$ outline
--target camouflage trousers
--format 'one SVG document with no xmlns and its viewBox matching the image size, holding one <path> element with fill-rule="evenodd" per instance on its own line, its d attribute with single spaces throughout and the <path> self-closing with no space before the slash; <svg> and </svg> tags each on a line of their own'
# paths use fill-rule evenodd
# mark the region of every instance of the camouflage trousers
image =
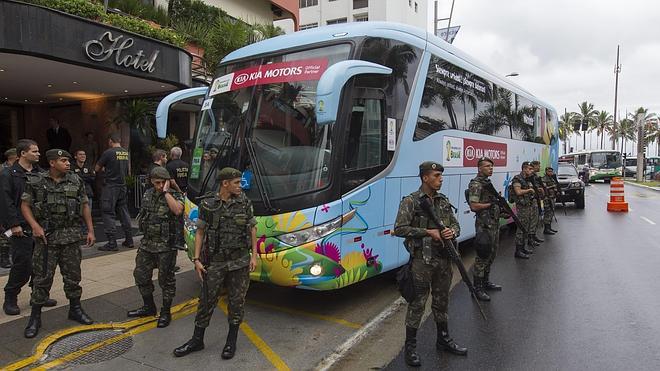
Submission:
<svg viewBox="0 0 660 371">
<path fill-rule="evenodd" d="M 554 210 L 556 206 L 556 201 L 553 199 L 546 199 L 544 202 L 545 209 L 544 212 L 544 216 L 543 220 L 545 226 L 551 224 L 554 216 Z"/>
<path fill-rule="evenodd" d="M 81 298 L 82 289 L 79 284 L 81 280 L 81 262 L 82 256 L 79 242 L 57 245 L 52 243 L 46 246 L 38 239 L 34 248 L 32 260 L 33 281 L 33 287 L 31 297 L 31 305 L 36 305 L 40 306 L 44 305 L 49 296 L 56 268 L 59 265 L 64 285 L 64 292 L 69 300 Z"/>
<path fill-rule="evenodd" d="M 538 226 L 541 220 L 541 214 L 540 216 L 541 211 L 535 201 L 534 201 L 532 205 L 533 213 L 531 216 L 532 220 L 530 229 L 528 229 L 532 235 L 536 235 L 538 228 Z"/>
<path fill-rule="evenodd" d="M 447 323 L 448 317 L 449 290 L 450 290 L 453 273 L 450 260 L 446 258 L 437 259 L 432 262 L 435 264 L 427 264 L 420 258 L 414 258 L 412 264 L 412 268 L 417 296 L 413 302 L 408 304 L 406 319 L 406 327 L 419 328 L 429 294 L 429 290 L 432 297 L 432 303 L 431 307 L 436 323 Z"/>
<path fill-rule="evenodd" d="M 481 233 L 489 234 L 488 235 L 491 242 L 489 251 L 477 252 L 477 255 L 475 259 L 474 270 L 474 277 L 483 278 L 490 272 L 490 268 L 496 256 L 497 251 L 499 247 L 499 239 L 500 231 L 499 224 L 487 226 L 479 223 L 475 225 L 477 237 Z"/>
<path fill-rule="evenodd" d="M 158 283 L 162 291 L 163 302 L 171 302 L 175 296 L 176 286 L 174 270 L 176 264 L 177 250 L 157 253 L 148 252 L 142 249 L 138 249 L 135 260 L 136 265 L 133 274 L 137 286 L 142 297 L 152 295 L 154 288 L 152 281 L 153 270 L 158 268 Z"/>
<path fill-rule="evenodd" d="M 520 220 L 522 224 L 528 232 L 527 236 L 524 235 L 522 229 L 518 228 L 516 232 L 515 241 L 516 245 L 525 245 L 529 237 L 534 235 L 535 231 L 534 225 L 538 223 L 538 208 L 536 204 L 530 205 L 517 205 L 517 215 Z"/>
<path fill-rule="evenodd" d="M 201 291 L 200 300 L 195 320 L 195 327 L 207 328 L 214 310 L 217 305 L 223 284 L 225 281 L 228 293 L 228 323 L 237 325 L 242 322 L 244 315 L 245 298 L 249 287 L 249 267 L 246 267 L 234 270 L 228 270 L 226 262 L 211 262 L 207 267 L 206 282 Z"/>
</svg>

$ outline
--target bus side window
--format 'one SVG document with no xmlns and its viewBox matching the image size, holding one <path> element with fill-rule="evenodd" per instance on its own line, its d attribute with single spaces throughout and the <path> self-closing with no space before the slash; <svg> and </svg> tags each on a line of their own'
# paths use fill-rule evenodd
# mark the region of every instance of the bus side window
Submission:
<svg viewBox="0 0 660 371">
<path fill-rule="evenodd" d="M 390 160 L 390 156 L 387 151 L 387 127 L 384 112 L 385 102 L 384 97 L 377 97 L 370 93 L 371 97 L 361 97 L 353 99 L 349 125 L 345 143 L 342 193 L 348 192 L 376 175 L 386 167 Z"/>
</svg>

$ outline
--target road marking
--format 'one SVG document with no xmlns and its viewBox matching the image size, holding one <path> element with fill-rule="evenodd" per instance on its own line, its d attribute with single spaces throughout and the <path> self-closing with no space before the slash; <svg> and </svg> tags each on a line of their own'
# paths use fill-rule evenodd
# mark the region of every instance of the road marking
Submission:
<svg viewBox="0 0 660 371">
<path fill-rule="evenodd" d="M 335 323 L 354 329 L 359 329 L 363 326 L 357 323 L 351 322 L 343 319 L 307 312 L 269 304 L 251 300 L 247 300 L 247 303 L 257 306 L 270 309 L 276 310 L 284 313 L 312 318 Z"/>
<path fill-rule="evenodd" d="M 643 216 L 640 216 L 641 219 L 653 225 L 656 225 L 656 223 L 649 219 Z"/>
<path fill-rule="evenodd" d="M 56 359 L 46 364 L 38 366 L 38 369 L 49 369 L 65 362 L 69 362 L 82 356 L 102 346 L 114 343 L 128 336 L 142 332 L 155 327 L 157 317 L 146 317 L 119 323 L 101 323 L 81 326 L 77 326 L 61 330 L 54 333 L 41 340 L 37 346 L 33 355 L 6 366 L 2 370 L 19 370 L 40 361 L 43 357 L 47 349 L 55 342 L 63 338 L 77 333 L 105 329 L 126 330 L 128 331 L 115 337 L 96 343 L 90 345 L 77 351 Z M 192 299 L 177 305 L 172 308 L 172 316 L 174 320 L 193 313 L 197 309 L 198 299 Z"/>
<path fill-rule="evenodd" d="M 242 331 L 255 346 L 271 363 L 278 370 L 285 371 L 283 370 L 290 371 L 290 369 L 277 353 L 274 352 L 262 338 L 258 336 L 254 330 L 249 326 L 247 322 L 243 321 L 239 327 Z M 220 300 L 218 305 L 223 312 L 228 316 L 228 307 L 224 295 Z"/>
</svg>

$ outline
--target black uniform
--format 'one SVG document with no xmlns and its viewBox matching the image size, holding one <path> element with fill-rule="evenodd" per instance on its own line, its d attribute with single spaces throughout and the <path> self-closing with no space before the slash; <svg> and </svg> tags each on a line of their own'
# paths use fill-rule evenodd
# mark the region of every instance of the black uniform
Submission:
<svg viewBox="0 0 660 371">
<path fill-rule="evenodd" d="M 82 167 L 78 166 L 76 162 L 74 162 L 71 167 L 71 170 L 76 174 L 83 180 L 85 187 L 86 194 L 90 200 L 90 209 L 91 207 L 91 199 L 94 195 L 93 187 L 95 180 L 96 174 L 92 166 L 88 166 L 88 165 L 84 163 Z"/>
<path fill-rule="evenodd" d="M 105 173 L 104 182 L 105 186 L 101 198 L 101 207 L 105 232 L 108 239 L 107 248 L 116 249 L 115 223 L 116 211 L 119 213 L 119 219 L 126 238 L 124 246 L 133 246 L 130 216 L 128 212 L 127 201 L 127 188 L 125 182 L 125 178 L 128 174 L 129 164 L 129 154 L 127 150 L 121 147 L 114 147 L 106 150 L 101 156 L 99 160 L 98 165 L 105 168 Z"/>
<path fill-rule="evenodd" d="M 166 167 L 172 179 L 174 179 L 181 190 L 184 194 L 187 190 L 187 186 L 188 184 L 187 180 L 189 169 L 189 164 L 184 161 L 180 159 L 176 159 L 168 162 Z"/>
<path fill-rule="evenodd" d="M 11 236 L 11 243 L 10 254 L 13 262 L 7 283 L 4 289 L 6 299 L 13 299 L 14 301 L 24 285 L 29 282 L 32 270 L 32 255 L 34 246 L 34 242 L 30 234 L 30 228 L 28 224 L 25 220 L 20 210 L 21 202 L 21 197 L 25 189 L 28 173 L 18 162 L 13 163 L 15 164 L 1 173 L 0 178 L 2 220 L 1 224 L 9 228 L 17 226 L 21 226 L 24 232 L 24 237 Z M 30 173 L 35 174 L 39 173 L 42 169 L 35 165 Z"/>
</svg>

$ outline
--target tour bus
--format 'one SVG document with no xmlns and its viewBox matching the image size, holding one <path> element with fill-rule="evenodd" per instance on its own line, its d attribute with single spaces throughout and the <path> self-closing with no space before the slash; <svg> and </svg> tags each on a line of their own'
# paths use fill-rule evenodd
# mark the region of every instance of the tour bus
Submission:
<svg viewBox="0 0 660 371">
<path fill-rule="evenodd" d="M 660 171 L 660 156 L 651 156 L 645 158 L 646 167 L 644 173 L 645 177 L 650 179 L 654 179 L 656 174 Z M 637 170 L 637 157 L 626 157 L 625 160 L 625 174 L 632 177 L 636 176 Z"/>
<path fill-rule="evenodd" d="M 580 172 L 588 175 L 588 181 L 593 182 L 597 180 L 602 180 L 608 183 L 612 177 L 620 177 L 623 171 L 622 166 L 621 153 L 615 150 L 586 150 L 567 154 L 562 156 L 564 158 L 573 158 L 573 163 Z"/>
<path fill-rule="evenodd" d="M 257 217 L 258 265 L 250 279 L 273 284 L 315 290 L 336 290 L 401 266 L 410 259 L 401 239 L 392 235 L 400 199 L 420 187 L 418 164 L 432 159 L 445 167 L 441 192 L 448 196 L 461 227 L 459 242 L 475 236 L 474 217 L 464 198 L 464 190 L 477 172 L 477 160 L 486 155 L 496 163 L 492 182 L 506 196 L 508 182 L 521 171 L 522 162 L 538 160 L 545 166 L 557 167 L 557 113 L 552 107 L 439 38 L 415 28 L 399 24 L 360 22 L 307 30 L 266 40 L 232 52 L 222 60 L 218 73 L 204 97 L 201 118 L 196 128 L 185 213 L 187 245 L 192 251 L 199 198 L 218 189 L 217 170 L 230 165 L 243 171 L 242 189 L 253 202 Z M 158 132 L 162 138 L 166 131 L 166 108 L 159 107 Z M 178 98 L 199 93 L 199 88 L 188 93 L 174 93 Z"/>
</svg>

